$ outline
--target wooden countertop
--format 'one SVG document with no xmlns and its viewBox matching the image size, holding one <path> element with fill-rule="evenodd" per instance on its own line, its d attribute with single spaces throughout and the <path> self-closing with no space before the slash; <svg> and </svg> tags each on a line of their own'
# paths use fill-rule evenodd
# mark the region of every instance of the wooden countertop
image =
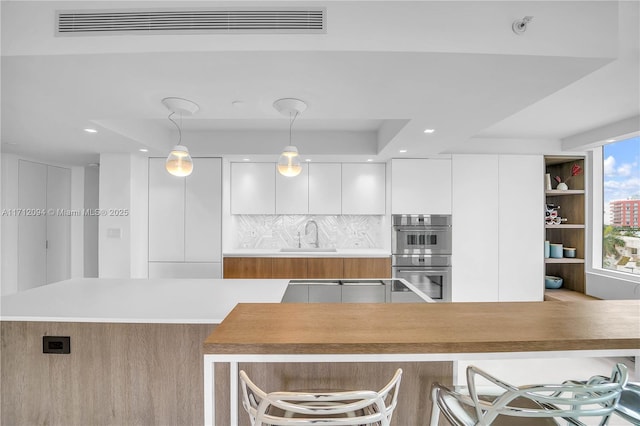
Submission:
<svg viewBox="0 0 640 426">
<path fill-rule="evenodd" d="M 640 349 L 640 302 L 635 300 L 615 301 L 594 300 L 575 302 L 533 302 L 402 304 L 238 304 L 204 342 L 204 354 L 413 354 L 510 352 L 627 349 Z"/>
</svg>

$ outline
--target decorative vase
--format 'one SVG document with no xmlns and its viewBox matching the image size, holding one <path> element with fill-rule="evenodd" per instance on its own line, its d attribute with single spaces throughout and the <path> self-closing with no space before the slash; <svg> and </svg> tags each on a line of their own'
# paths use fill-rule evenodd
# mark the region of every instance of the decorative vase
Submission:
<svg viewBox="0 0 640 426">
<path fill-rule="evenodd" d="M 566 183 L 562 182 L 559 182 L 556 188 L 558 190 L 568 190 L 568 187 Z"/>
</svg>

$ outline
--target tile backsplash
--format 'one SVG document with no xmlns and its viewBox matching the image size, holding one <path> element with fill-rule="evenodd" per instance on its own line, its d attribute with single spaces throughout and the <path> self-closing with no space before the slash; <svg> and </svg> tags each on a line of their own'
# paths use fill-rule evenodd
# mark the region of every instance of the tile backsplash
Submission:
<svg viewBox="0 0 640 426">
<path fill-rule="evenodd" d="M 359 248 L 383 248 L 384 240 L 382 236 L 384 216 L 357 215 L 339 216 L 285 215 L 233 215 L 234 237 L 233 248 L 244 249 L 275 249 L 291 247 L 303 247 L 314 247 L 315 231 L 312 225 L 307 228 L 309 232 L 305 236 L 305 227 L 310 220 L 314 220 L 318 226 L 319 247 L 324 247 L 344 249 Z"/>
</svg>

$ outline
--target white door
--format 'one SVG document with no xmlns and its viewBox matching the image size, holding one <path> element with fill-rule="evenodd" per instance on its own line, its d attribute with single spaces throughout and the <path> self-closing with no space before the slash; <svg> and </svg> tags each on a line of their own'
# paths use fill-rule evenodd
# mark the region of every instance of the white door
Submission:
<svg viewBox="0 0 640 426">
<path fill-rule="evenodd" d="M 18 291 L 23 291 L 45 284 L 47 279 L 47 270 L 46 228 L 47 220 L 45 214 L 35 214 L 42 210 L 46 212 L 47 186 L 47 165 L 19 159 L 18 166 L 18 208 L 26 213 L 18 215 Z"/>
<path fill-rule="evenodd" d="M 65 210 L 69 212 L 71 204 L 70 196 L 71 186 L 71 170 L 66 168 L 50 166 L 47 169 L 47 193 L 46 204 L 49 211 L 55 210 L 56 214 L 46 216 L 47 256 L 47 284 L 70 278 L 70 224 L 71 216 L 60 213 Z M 82 216 L 74 216 L 73 220 L 83 220 Z"/>
<path fill-rule="evenodd" d="M 165 171 L 165 158 L 149 158 L 149 261 L 184 261 L 184 239 L 185 177 L 174 176 Z"/>
<path fill-rule="evenodd" d="M 18 220 L 18 291 L 21 291 L 70 278 L 70 215 L 71 170 L 66 168 L 56 167 L 24 160 L 18 160 L 18 205 L 21 210 Z"/>
</svg>

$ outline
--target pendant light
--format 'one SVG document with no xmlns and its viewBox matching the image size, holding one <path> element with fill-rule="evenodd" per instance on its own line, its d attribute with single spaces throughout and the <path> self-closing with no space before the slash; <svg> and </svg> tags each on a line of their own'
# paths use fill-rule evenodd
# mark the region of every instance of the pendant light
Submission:
<svg viewBox="0 0 640 426">
<path fill-rule="evenodd" d="M 274 102 L 274 108 L 284 115 L 289 117 L 290 121 L 289 126 L 289 144 L 283 149 L 278 162 L 277 169 L 280 174 L 287 177 L 294 177 L 300 174 L 302 170 L 300 159 L 297 147 L 292 144 L 292 125 L 298 115 L 306 109 L 306 105 L 302 100 L 291 98 L 283 98 Z"/>
<path fill-rule="evenodd" d="M 186 115 L 189 116 L 195 114 L 199 109 L 198 105 L 188 100 L 174 97 L 168 97 L 161 101 L 170 112 L 168 119 L 176 126 L 179 135 L 178 144 L 174 146 L 166 160 L 165 167 L 168 172 L 175 176 L 182 177 L 190 175 L 193 170 L 193 162 L 187 147 L 181 144 L 182 132 L 181 128 L 182 120 L 182 116 Z M 180 114 L 180 125 L 171 117 L 175 114 Z"/>
</svg>

